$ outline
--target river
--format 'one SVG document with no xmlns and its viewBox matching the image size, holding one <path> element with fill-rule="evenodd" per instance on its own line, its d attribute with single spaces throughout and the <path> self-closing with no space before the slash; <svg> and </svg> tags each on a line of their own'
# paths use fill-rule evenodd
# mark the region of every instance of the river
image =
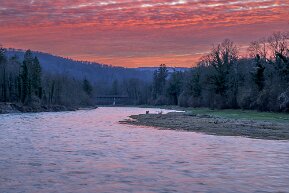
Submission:
<svg viewBox="0 0 289 193">
<path fill-rule="evenodd" d="M 179 192 L 183 193 L 190 192 L 289 192 L 289 141 L 279 141 L 252 139 L 241 137 L 229 137 L 215 136 L 191 132 L 186 132 L 163 130 L 159 130 L 155 128 L 120 124 L 119 121 L 125 119 L 130 115 L 143 113 L 147 110 L 156 113 L 160 109 L 151 109 L 120 107 L 104 107 L 93 110 L 83 110 L 72 112 L 17 114 L 0 115 L 0 193 L 7 193 L 43 193 L 57 192 L 61 193 L 72 192 L 90 193 L 97 192 Z"/>
</svg>

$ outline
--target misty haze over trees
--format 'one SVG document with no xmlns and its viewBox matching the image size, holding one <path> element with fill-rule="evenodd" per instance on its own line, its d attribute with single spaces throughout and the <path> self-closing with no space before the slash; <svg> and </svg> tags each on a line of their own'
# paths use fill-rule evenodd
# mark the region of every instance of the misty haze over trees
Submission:
<svg viewBox="0 0 289 193">
<path fill-rule="evenodd" d="M 155 105 L 177 105 L 185 107 L 234 108 L 251 109 L 266 111 L 289 111 L 289 54 L 288 45 L 289 37 L 288 33 L 275 33 L 271 36 L 251 43 L 248 49 L 248 57 L 240 57 L 239 47 L 229 40 L 225 40 L 221 43 L 213 47 L 209 53 L 201 58 L 196 68 L 186 69 L 169 70 L 164 63 L 155 71 L 146 68 L 134 69 L 115 67 L 88 62 L 75 61 L 38 52 L 27 51 L 23 52 L 18 50 L 1 48 L 0 59 L 0 102 L 20 103 L 26 105 L 53 105 L 76 106 L 89 106 L 98 104 L 97 96 L 125 96 L 129 99 L 122 103 L 128 105 L 140 105 L 144 104 Z"/>
</svg>

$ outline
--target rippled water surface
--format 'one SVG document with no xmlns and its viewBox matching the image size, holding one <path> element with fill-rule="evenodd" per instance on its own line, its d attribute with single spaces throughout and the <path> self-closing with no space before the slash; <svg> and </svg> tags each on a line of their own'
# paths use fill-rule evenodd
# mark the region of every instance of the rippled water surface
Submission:
<svg viewBox="0 0 289 193">
<path fill-rule="evenodd" d="M 289 192 L 289 141 L 278 141 L 258 140 L 239 137 L 227 137 L 213 136 L 189 132 L 165 131 L 147 127 L 141 127 L 119 124 L 118 121 L 125 119 L 128 115 L 143 113 L 148 109 L 132 108 L 101 108 L 94 110 L 88 110 L 72 112 L 25 114 L 0 115 L 0 193 L 21 192 L 35 193 L 58 192 L 62 193 L 69 192 L 160 192 Z M 151 112 L 159 110 L 150 109 Z"/>
</svg>

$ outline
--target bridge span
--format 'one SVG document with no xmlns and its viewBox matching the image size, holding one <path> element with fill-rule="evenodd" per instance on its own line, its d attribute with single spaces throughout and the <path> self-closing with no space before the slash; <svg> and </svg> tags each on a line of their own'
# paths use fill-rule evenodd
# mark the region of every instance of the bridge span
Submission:
<svg viewBox="0 0 289 193">
<path fill-rule="evenodd" d="M 114 106 L 118 104 L 125 104 L 129 103 L 129 102 L 131 98 L 129 96 L 123 95 L 98 95 L 100 96 L 96 96 L 97 104 L 106 105 L 112 105 Z"/>
</svg>

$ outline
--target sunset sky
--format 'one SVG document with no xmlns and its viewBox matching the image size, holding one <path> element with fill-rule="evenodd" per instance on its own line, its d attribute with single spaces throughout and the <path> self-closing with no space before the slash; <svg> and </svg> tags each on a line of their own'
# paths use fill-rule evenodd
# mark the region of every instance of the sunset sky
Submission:
<svg viewBox="0 0 289 193">
<path fill-rule="evenodd" d="M 172 66 L 193 66 L 200 56 L 208 51 L 210 47 L 226 38 L 230 38 L 244 48 L 249 42 L 271 34 L 275 31 L 289 31 L 289 0 L 233 0 L 229 1 L 221 0 L 105 0 L 0 0 L 0 44 L 6 47 L 37 50 L 75 59 L 94 61 L 102 63 L 128 67 L 147 66 L 156 66 L 162 63 Z"/>
</svg>

